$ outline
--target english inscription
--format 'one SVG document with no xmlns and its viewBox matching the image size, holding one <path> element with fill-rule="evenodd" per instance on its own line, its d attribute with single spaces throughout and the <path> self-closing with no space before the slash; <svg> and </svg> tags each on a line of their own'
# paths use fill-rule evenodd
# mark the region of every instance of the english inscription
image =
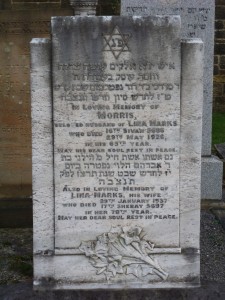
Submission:
<svg viewBox="0 0 225 300">
<path fill-rule="evenodd" d="M 75 53 L 66 61 L 59 56 L 55 62 L 54 98 L 55 172 L 56 248 L 74 248 L 79 246 L 80 240 L 76 236 L 76 232 L 84 232 L 84 241 L 101 233 L 102 227 L 109 229 L 114 225 L 135 224 L 140 227 L 144 220 L 150 238 L 152 235 L 159 246 L 167 245 L 171 247 L 179 247 L 179 177 L 180 87 L 179 76 L 180 64 L 177 48 L 173 55 L 156 55 L 156 40 L 151 44 L 152 52 L 146 47 L 140 57 L 137 53 L 135 38 L 130 34 L 125 49 L 123 43 L 118 43 L 114 51 L 105 51 L 101 46 L 95 61 L 84 59 L 79 52 L 75 60 Z M 163 240 L 158 233 L 159 227 L 168 233 L 168 237 Z M 102 43 L 106 42 L 103 38 L 109 33 L 102 31 Z M 122 37 L 121 29 L 115 27 L 113 34 L 120 32 Z M 67 229 L 67 239 L 62 238 Z"/>
</svg>

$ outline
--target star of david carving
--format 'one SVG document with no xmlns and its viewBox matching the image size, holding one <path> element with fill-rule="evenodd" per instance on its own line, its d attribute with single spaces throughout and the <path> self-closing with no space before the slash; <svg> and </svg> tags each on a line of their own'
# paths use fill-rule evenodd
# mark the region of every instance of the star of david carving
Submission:
<svg viewBox="0 0 225 300">
<path fill-rule="evenodd" d="M 106 33 L 104 36 L 104 46 L 103 51 L 108 51 L 112 52 L 113 56 L 117 59 L 118 59 L 121 53 L 124 52 L 130 52 L 127 42 L 130 37 L 127 33 L 126 35 L 122 34 L 118 26 L 116 26 L 113 30 L 111 34 L 107 35 Z"/>
</svg>

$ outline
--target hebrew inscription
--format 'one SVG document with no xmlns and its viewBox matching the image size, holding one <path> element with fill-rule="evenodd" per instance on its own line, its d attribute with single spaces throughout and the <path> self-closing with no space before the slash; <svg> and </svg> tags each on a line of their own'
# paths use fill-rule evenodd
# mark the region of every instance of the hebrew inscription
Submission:
<svg viewBox="0 0 225 300">
<path fill-rule="evenodd" d="M 55 244 L 57 249 L 78 248 L 82 241 L 89 241 L 105 232 L 109 232 L 112 226 L 141 226 L 146 233 L 146 238 L 161 247 L 179 247 L 179 146 L 180 124 L 180 57 L 179 47 L 173 45 L 179 33 L 178 23 L 175 27 L 173 36 L 168 37 L 165 28 L 159 24 L 157 30 L 152 29 L 146 34 L 144 26 L 142 34 L 146 35 L 141 51 L 138 46 L 139 34 L 132 27 L 140 24 L 131 24 L 122 30 L 120 24 L 108 29 L 106 25 L 100 33 L 102 38 L 96 41 L 91 26 L 86 28 L 87 35 L 83 46 L 77 49 L 80 34 L 76 31 L 82 28 L 81 18 L 79 26 L 69 33 L 70 37 L 64 40 L 65 21 L 60 33 L 53 33 L 53 42 L 56 48 L 54 59 L 54 144 L 55 160 L 54 164 L 55 178 Z M 157 38 L 156 31 L 163 35 L 165 45 Z M 62 44 L 68 53 L 61 55 Z M 165 25 L 167 20 L 162 18 L 161 22 Z M 59 17 L 54 24 L 61 22 Z M 89 53 L 96 48 L 94 55 Z M 127 33 L 125 38 L 121 32 Z"/>
<path fill-rule="evenodd" d="M 211 0 L 171 0 L 151 0 L 147 1 L 141 0 L 138 1 L 134 0 L 121 0 L 121 15 L 132 16 L 164 15 L 180 15 L 182 24 L 181 27 L 181 35 L 183 39 L 200 38 L 204 43 L 204 92 L 203 115 L 203 135 L 202 156 L 211 156 L 211 142 L 212 120 L 212 112 L 213 72 L 214 42 L 214 30 L 215 8 L 215 1 Z"/>
</svg>

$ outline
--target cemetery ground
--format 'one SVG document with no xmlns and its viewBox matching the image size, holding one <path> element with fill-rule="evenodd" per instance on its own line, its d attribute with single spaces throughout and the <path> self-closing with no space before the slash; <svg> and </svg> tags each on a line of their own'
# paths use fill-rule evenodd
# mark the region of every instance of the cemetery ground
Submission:
<svg viewBox="0 0 225 300">
<path fill-rule="evenodd" d="M 109 299 L 141 299 L 147 300 L 154 299 L 205 299 L 210 300 L 221 299 L 225 299 L 225 222 L 217 218 L 213 213 L 213 208 L 209 205 L 203 205 L 201 215 L 201 287 L 193 289 L 156 290 L 121 292 L 123 293 L 105 291 L 105 292 L 96 291 L 84 292 L 74 291 L 34 292 L 32 289 L 32 228 L 5 228 L 0 230 L 0 299 L 5 300 L 36 299 L 34 300 L 53 299 L 98 299 L 102 300 Z M 225 192 L 222 203 L 225 207 Z"/>
</svg>

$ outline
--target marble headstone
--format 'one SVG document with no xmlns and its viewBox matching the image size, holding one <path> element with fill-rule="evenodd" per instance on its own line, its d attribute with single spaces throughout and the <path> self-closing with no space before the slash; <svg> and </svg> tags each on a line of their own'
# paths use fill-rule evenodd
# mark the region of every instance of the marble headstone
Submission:
<svg viewBox="0 0 225 300">
<path fill-rule="evenodd" d="M 222 163 L 218 158 L 211 156 L 212 130 L 212 111 L 213 73 L 214 47 L 214 33 L 215 11 L 215 0 L 159 0 L 121 0 L 121 15 L 132 16 L 137 15 L 141 16 L 158 15 L 181 15 L 181 35 L 183 39 L 196 38 L 200 38 L 204 43 L 204 77 L 203 82 L 204 90 L 203 113 L 202 146 L 202 190 L 201 194 L 202 199 L 222 199 Z"/>
<path fill-rule="evenodd" d="M 32 96 L 33 162 L 34 242 L 34 287 L 58 289 L 93 289 L 106 288 L 110 289 L 191 287 L 199 285 L 199 219 L 200 204 L 202 103 L 203 99 L 202 71 L 203 45 L 200 40 L 191 40 L 181 44 L 179 16 L 161 17 L 52 17 L 52 40 L 34 38 L 31 43 L 32 64 L 31 69 Z"/>
</svg>

